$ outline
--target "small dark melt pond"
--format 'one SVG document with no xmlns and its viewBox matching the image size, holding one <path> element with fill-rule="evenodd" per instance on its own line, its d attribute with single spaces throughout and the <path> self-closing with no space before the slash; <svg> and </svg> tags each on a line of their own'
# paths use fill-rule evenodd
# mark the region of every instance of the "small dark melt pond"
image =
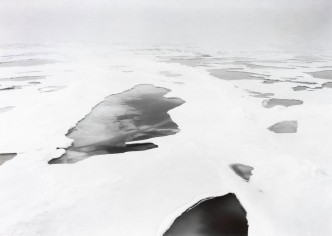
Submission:
<svg viewBox="0 0 332 236">
<path fill-rule="evenodd" d="M 219 197 L 203 200 L 187 210 L 180 216 L 176 219 L 169 229 L 165 232 L 163 236 L 248 236 L 248 223 L 246 217 L 246 212 L 234 194 L 227 194 L 227 195 Z"/>
<path fill-rule="evenodd" d="M 251 176 L 252 176 L 252 171 L 255 169 L 252 167 L 247 165 L 239 164 L 231 164 L 230 167 L 235 173 L 243 179 L 247 181 L 249 181 Z"/>
<path fill-rule="evenodd" d="M 151 85 L 138 85 L 133 88 L 120 94 L 112 95 L 107 98 L 96 106 L 92 110 L 85 118 L 78 122 L 76 126 L 68 132 L 67 137 L 74 140 L 72 146 L 66 149 L 66 153 L 59 158 L 53 159 L 49 162 L 50 164 L 65 163 L 73 163 L 87 158 L 93 155 L 120 153 L 131 151 L 137 151 L 146 150 L 159 147 L 152 143 L 128 143 L 130 142 L 143 140 L 158 137 L 176 134 L 179 130 L 177 124 L 173 122 L 170 116 L 167 112 L 185 102 L 179 98 L 167 98 L 163 97 L 171 90 Z"/>
</svg>

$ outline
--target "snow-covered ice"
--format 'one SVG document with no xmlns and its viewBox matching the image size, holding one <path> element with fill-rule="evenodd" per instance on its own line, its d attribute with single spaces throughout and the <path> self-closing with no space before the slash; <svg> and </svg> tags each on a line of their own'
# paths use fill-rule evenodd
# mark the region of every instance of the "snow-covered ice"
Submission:
<svg viewBox="0 0 332 236">
<path fill-rule="evenodd" d="M 203 199 L 212 198 L 234 193 L 247 213 L 249 235 L 260 236 L 297 236 L 312 235 L 327 236 L 332 235 L 332 163 L 330 143 L 332 139 L 332 93 L 330 88 L 324 84 L 329 81 L 316 73 L 324 67 L 331 67 L 332 59 L 331 54 L 316 51 L 300 52 L 288 52 L 275 50 L 255 51 L 221 51 L 211 48 L 195 48 L 183 46 L 107 45 L 75 44 L 56 44 L 52 45 L 2 45 L 0 51 L 0 154 L 8 158 L 0 166 L 0 236 L 37 235 L 82 236 L 86 235 L 143 236 L 161 236 L 167 231 L 178 216 Z M 70 165 L 49 165 L 48 161 L 62 156 L 74 141 L 65 135 L 96 106 L 108 96 L 121 93 L 140 84 L 146 84 L 169 89 L 168 98 L 178 97 L 184 100 L 184 104 L 169 111 L 170 118 L 178 125 L 180 132 L 174 135 L 152 138 L 148 140 L 159 146 L 145 151 L 98 155 Z M 267 128 L 282 121 L 294 121 L 299 126 L 296 133 L 274 133 Z M 249 182 L 242 180 L 229 166 L 235 163 L 254 167 Z M 265 99 L 284 99 L 288 101 L 303 101 L 295 106 L 276 104 L 268 109 L 262 105 Z M 304 85 L 309 88 L 294 91 L 293 87 Z M 5 89 L 14 86 L 22 89 Z"/>
</svg>

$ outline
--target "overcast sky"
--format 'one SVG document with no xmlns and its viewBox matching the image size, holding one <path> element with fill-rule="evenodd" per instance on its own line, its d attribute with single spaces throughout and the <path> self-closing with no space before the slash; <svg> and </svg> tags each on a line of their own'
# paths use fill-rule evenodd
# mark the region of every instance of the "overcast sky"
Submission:
<svg viewBox="0 0 332 236">
<path fill-rule="evenodd" d="M 332 7 L 331 0 L 0 0 L 0 42 L 94 41 L 99 42 L 179 43 L 192 43 L 222 46 L 251 45 L 255 46 L 259 45 L 316 46 L 331 46 L 332 36 Z"/>
</svg>

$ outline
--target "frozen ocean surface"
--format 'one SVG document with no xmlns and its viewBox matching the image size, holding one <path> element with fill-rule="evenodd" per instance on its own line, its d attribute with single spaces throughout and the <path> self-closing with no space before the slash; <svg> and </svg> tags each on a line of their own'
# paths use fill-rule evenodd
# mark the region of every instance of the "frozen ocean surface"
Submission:
<svg viewBox="0 0 332 236">
<path fill-rule="evenodd" d="M 0 186 L 0 236 L 60 235 L 65 236 L 83 235 L 150 236 L 163 235 L 192 236 L 227 235 L 227 229 L 232 226 L 232 235 L 277 236 L 332 235 L 332 163 L 330 143 L 332 139 L 332 105 L 331 74 L 332 58 L 329 52 L 310 50 L 301 52 L 276 50 L 244 51 L 221 51 L 217 48 L 204 48 L 181 46 L 167 46 L 68 44 L 49 45 L 1 45 L 0 50 Z M 69 154 L 72 165 L 51 165 L 52 162 L 67 163 Z"/>
</svg>

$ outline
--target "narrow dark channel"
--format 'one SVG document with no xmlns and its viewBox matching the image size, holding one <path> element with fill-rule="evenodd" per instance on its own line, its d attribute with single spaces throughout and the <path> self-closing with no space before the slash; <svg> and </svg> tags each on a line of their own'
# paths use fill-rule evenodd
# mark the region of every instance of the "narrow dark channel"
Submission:
<svg viewBox="0 0 332 236">
<path fill-rule="evenodd" d="M 83 160 L 93 155 L 112 154 L 133 151 L 141 151 L 159 147 L 155 144 L 151 143 L 137 143 L 136 141 L 146 140 L 151 138 L 172 135 L 179 132 L 178 126 L 171 118 L 168 111 L 183 104 L 183 100 L 179 98 L 166 98 L 163 96 L 171 91 L 165 88 L 157 87 L 147 84 L 138 85 L 131 89 L 119 94 L 108 96 L 105 100 L 94 107 L 88 115 L 78 122 L 74 128 L 70 129 L 66 136 L 74 140 L 72 145 L 66 149 L 66 153 L 62 156 L 51 160 L 48 164 L 73 163 Z"/>
<path fill-rule="evenodd" d="M 248 236 L 248 222 L 246 218 L 246 212 L 239 201 L 234 194 L 230 193 L 226 195 L 218 197 L 205 199 L 199 202 L 187 210 L 175 220 L 169 229 L 165 232 L 163 236 Z"/>
</svg>

